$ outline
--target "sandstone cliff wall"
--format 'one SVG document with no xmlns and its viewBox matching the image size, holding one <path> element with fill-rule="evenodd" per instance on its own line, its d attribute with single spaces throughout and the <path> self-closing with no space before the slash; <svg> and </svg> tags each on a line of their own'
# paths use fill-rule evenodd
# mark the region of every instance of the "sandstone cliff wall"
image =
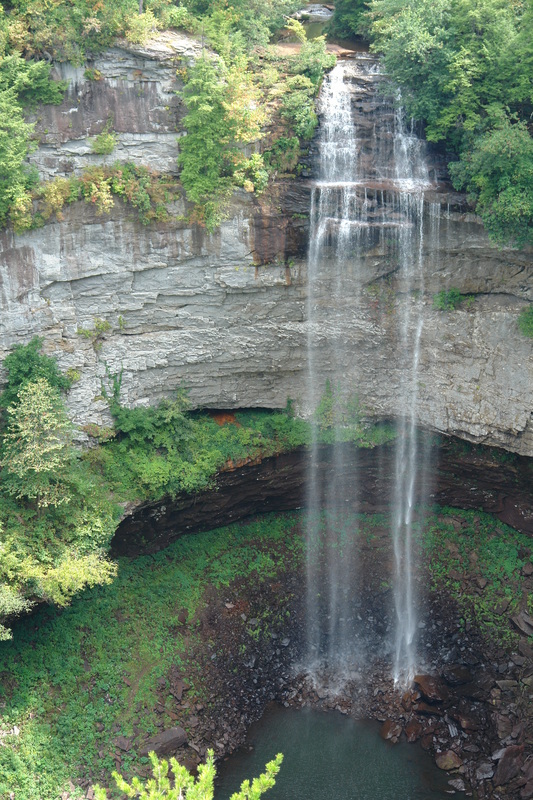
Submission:
<svg viewBox="0 0 533 800">
<path fill-rule="evenodd" d="M 36 333 L 45 336 L 45 350 L 57 356 L 62 369 L 74 368 L 82 375 L 69 392 L 69 403 L 78 424 L 107 421 L 107 410 L 100 391 L 107 374 L 123 371 L 122 399 L 129 404 L 151 404 L 181 386 L 188 387 L 194 404 L 223 408 L 252 406 L 283 407 L 290 396 L 306 411 L 307 274 L 306 266 L 312 181 L 302 178 L 277 182 L 271 192 L 258 200 L 243 192 L 235 195 L 229 218 L 213 236 L 185 221 L 186 204 L 177 202 L 171 222 L 143 227 L 132 210 L 117 201 L 110 215 L 99 216 L 84 203 L 68 207 L 61 221 L 51 220 L 44 228 L 19 235 L 7 230 L 0 234 L 0 360 L 14 344 L 26 342 Z M 533 343 L 519 334 L 516 319 L 528 300 L 533 300 L 533 268 L 531 254 L 491 246 L 478 220 L 467 212 L 463 199 L 441 184 L 427 198 L 422 256 L 427 266 L 422 287 L 426 310 L 422 337 L 419 421 L 430 428 L 533 456 Z M 197 45 L 185 37 L 170 35 L 142 50 L 113 48 L 90 65 L 101 79 L 89 81 L 83 69 L 61 68 L 72 84 L 62 106 L 43 109 L 37 122 L 43 141 L 33 159 L 44 177 L 75 172 L 90 163 L 132 158 L 160 170 L 175 171 L 182 108 L 177 98 L 176 68 L 197 52 Z M 364 253 L 352 293 L 321 328 L 317 356 L 327 373 L 332 341 L 340 343 L 340 358 L 368 415 L 388 418 L 404 412 L 398 405 L 398 388 L 407 360 L 398 343 L 396 318 L 411 299 L 397 270 L 393 249 L 384 240 Z M 433 293 L 452 286 L 475 296 L 471 305 L 446 313 L 433 308 Z M 119 147 L 110 157 L 93 156 L 89 139 L 102 130 L 108 118 L 119 135 Z M 97 344 L 77 334 L 79 328 L 93 328 L 95 319 L 106 319 L 112 327 Z M 319 283 L 324 305 L 329 295 L 326 263 Z M 367 97 L 360 110 L 365 120 L 376 111 Z M 435 181 L 442 179 L 442 165 L 435 160 Z"/>
</svg>

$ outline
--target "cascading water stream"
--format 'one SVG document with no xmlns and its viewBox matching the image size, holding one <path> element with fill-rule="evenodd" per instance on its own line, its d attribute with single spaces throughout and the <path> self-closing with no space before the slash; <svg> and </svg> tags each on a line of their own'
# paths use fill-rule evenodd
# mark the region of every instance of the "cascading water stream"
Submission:
<svg viewBox="0 0 533 800">
<path fill-rule="evenodd" d="M 382 79 L 375 58 L 362 54 L 349 62 L 340 61 L 325 79 L 319 105 L 321 119 L 318 172 L 311 203 L 311 241 L 308 260 L 308 410 L 317 421 L 326 414 L 334 422 L 328 439 L 333 453 L 327 471 L 320 470 L 321 450 L 319 424 L 314 425 L 307 503 L 307 666 L 313 674 L 346 672 L 364 658 L 367 625 L 360 613 L 357 518 L 359 486 L 344 479 L 343 459 L 345 431 L 357 409 L 357 386 L 346 375 L 356 342 L 353 332 L 363 325 L 356 312 L 368 274 L 368 254 L 386 248 L 394 259 L 401 297 L 397 319 L 397 335 L 400 370 L 397 412 L 398 426 L 391 522 L 394 550 L 395 640 L 392 644 L 394 680 L 405 685 L 414 676 L 417 621 L 415 610 L 413 539 L 416 506 L 420 501 L 424 481 L 419 478 L 426 450 L 419 446 L 416 423 L 421 339 L 423 331 L 423 225 L 424 191 L 431 187 L 424 157 L 424 143 L 406 128 L 400 111 L 396 111 L 394 102 L 378 93 L 377 86 Z M 364 116 L 365 100 L 369 91 L 379 112 Z"/>
</svg>

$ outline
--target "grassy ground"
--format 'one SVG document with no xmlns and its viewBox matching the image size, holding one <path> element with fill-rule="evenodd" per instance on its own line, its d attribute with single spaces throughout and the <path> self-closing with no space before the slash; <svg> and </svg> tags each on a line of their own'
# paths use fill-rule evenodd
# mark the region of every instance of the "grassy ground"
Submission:
<svg viewBox="0 0 533 800">
<path fill-rule="evenodd" d="M 103 778 L 115 767 L 113 738 L 157 733 L 156 723 L 175 724 L 167 713 L 155 714 L 158 680 L 167 673 L 171 665 L 182 666 L 190 681 L 186 658 L 198 637 L 197 613 L 202 610 L 204 593 L 208 586 L 222 587 L 238 578 L 254 575 L 259 582 L 280 573 L 301 551 L 301 540 L 293 534 L 298 517 L 288 514 L 283 517 L 268 516 L 258 521 L 183 538 L 158 555 L 120 561 L 118 577 L 112 585 L 88 591 L 63 612 L 49 608 L 19 623 L 12 641 L 0 643 L 0 736 L 4 747 L 0 747 L 0 798 L 8 798 L 13 791 L 16 800 L 57 800 L 69 787 L 69 780 L 82 777 Z M 121 770 L 130 773 L 135 751 L 123 756 Z M 187 625 L 182 621 L 187 610 Z"/>
<path fill-rule="evenodd" d="M 533 612 L 533 593 L 531 589 L 531 579 L 525 576 L 523 570 L 528 562 L 533 562 L 533 543 L 531 538 L 500 522 L 489 514 L 477 511 L 463 511 L 452 508 L 444 508 L 429 517 L 423 536 L 423 543 L 428 555 L 433 591 L 447 591 L 457 603 L 465 622 L 474 625 L 496 645 L 511 646 L 518 640 L 508 618 L 522 606 Z"/>
</svg>

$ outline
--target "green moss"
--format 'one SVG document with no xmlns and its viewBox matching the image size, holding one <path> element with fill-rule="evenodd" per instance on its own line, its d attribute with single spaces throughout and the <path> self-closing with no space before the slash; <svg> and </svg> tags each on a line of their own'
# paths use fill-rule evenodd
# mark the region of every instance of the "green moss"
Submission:
<svg viewBox="0 0 533 800">
<path fill-rule="evenodd" d="M 533 305 L 532 305 L 522 311 L 518 319 L 518 326 L 521 333 L 525 336 L 529 338 L 533 338 Z"/>
</svg>

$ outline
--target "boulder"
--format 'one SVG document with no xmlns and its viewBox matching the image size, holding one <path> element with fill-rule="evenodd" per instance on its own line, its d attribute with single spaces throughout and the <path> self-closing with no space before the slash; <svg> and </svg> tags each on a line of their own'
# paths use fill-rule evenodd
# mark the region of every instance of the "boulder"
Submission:
<svg viewBox="0 0 533 800">
<path fill-rule="evenodd" d="M 429 675 L 417 675 L 414 679 L 424 700 L 430 703 L 442 703 L 448 696 L 448 690 L 437 677 Z"/>
<path fill-rule="evenodd" d="M 448 714 L 454 721 L 458 723 L 461 729 L 468 732 L 479 730 L 481 726 L 477 720 L 473 717 L 469 715 L 458 712 L 452 711 Z"/>
<path fill-rule="evenodd" d="M 128 752 L 131 748 L 131 740 L 123 736 L 119 736 L 114 740 L 116 747 L 123 751 Z"/>
<path fill-rule="evenodd" d="M 443 770 L 448 771 L 455 770 L 462 766 L 462 760 L 453 750 L 448 750 L 437 754 L 435 761 L 438 767 Z"/>
<path fill-rule="evenodd" d="M 142 756 L 146 756 L 149 752 L 153 751 L 159 756 L 166 755 L 175 752 L 178 748 L 187 743 L 187 734 L 183 728 L 177 726 L 168 729 L 156 735 L 147 741 L 138 752 Z"/>
<path fill-rule="evenodd" d="M 479 781 L 490 779 L 494 773 L 494 769 L 493 765 L 489 762 L 485 762 L 480 764 L 476 771 L 476 779 Z"/>
<path fill-rule="evenodd" d="M 424 729 L 422 724 L 416 720 L 412 720 L 405 726 L 405 732 L 407 739 L 407 741 L 411 743 L 417 741 L 423 733 Z"/>
<path fill-rule="evenodd" d="M 523 760 L 524 745 L 511 745 L 505 749 L 501 758 L 498 763 L 498 766 L 494 775 L 493 781 L 495 786 L 504 785 L 508 783 L 520 773 Z"/>
<path fill-rule="evenodd" d="M 462 665 L 447 665 L 442 671 L 442 676 L 447 683 L 454 686 L 471 683 L 474 677 L 471 672 L 467 667 Z"/>
<path fill-rule="evenodd" d="M 466 786 L 465 788 L 465 784 L 463 780 L 459 778 L 451 780 L 448 783 L 452 788 L 459 792 L 465 792 Z"/>
<path fill-rule="evenodd" d="M 397 722 L 393 720 L 387 720 L 382 726 L 380 730 L 380 735 L 383 739 L 392 741 L 393 742 L 397 742 L 402 732 L 402 726 Z"/>
<path fill-rule="evenodd" d="M 529 781 L 526 785 L 522 787 L 520 795 L 521 800 L 531 800 L 533 797 L 533 781 Z"/>
</svg>

